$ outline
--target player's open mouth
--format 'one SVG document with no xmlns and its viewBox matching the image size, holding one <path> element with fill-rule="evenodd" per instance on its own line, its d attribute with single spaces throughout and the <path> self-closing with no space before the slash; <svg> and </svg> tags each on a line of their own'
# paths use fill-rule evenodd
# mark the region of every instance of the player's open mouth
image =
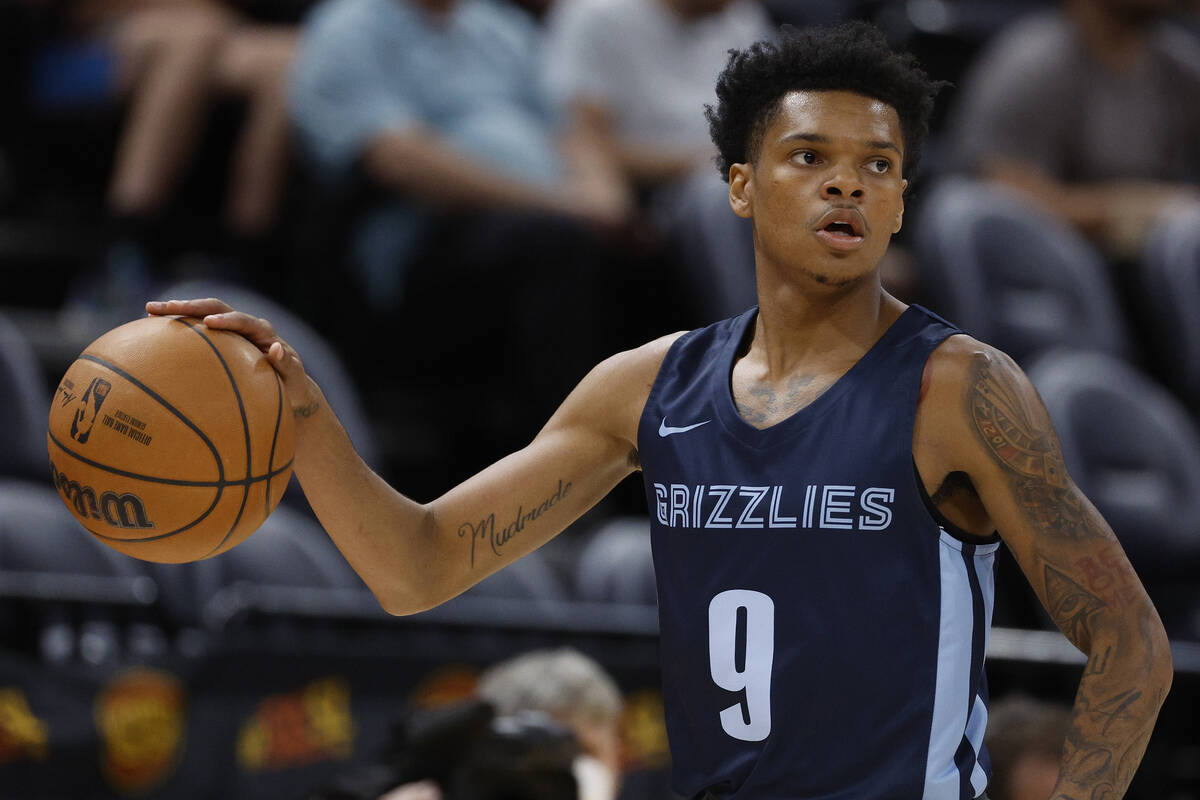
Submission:
<svg viewBox="0 0 1200 800">
<path fill-rule="evenodd" d="M 858 208 L 844 206 L 831 208 L 815 222 L 813 229 L 814 235 L 833 250 L 846 251 L 857 249 L 863 244 L 867 227 L 865 220 Z"/>
<path fill-rule="evenodd" d="M 839 250 L 850 250 L 857 249 L 864 241 L 864 236 L 860 234 L 850 222 L 832 222 L 814 231 L 815 235 L 829 247 Z"/>
</svg>

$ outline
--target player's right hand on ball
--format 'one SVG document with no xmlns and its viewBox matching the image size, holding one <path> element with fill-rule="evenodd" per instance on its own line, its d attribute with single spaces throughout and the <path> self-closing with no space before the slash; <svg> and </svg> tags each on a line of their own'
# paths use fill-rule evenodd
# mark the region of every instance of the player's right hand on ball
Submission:
<svg viewBox="0 0 1200 800">
<path fill-rule="evenodd" d="M 146 311 L 152 315 L 177 315 L 199 318 L 211 329 L 228 331 L 242 335 L 262 351 L 281 377 L 294 411 L 315 407 L 317 389 L 306 374 L 298 353 L 277 334 L 269 321 L 235 310 L 225 302 L 215 298 L 205 299 L 156 301 L 147 302 Z"/>
</svg>

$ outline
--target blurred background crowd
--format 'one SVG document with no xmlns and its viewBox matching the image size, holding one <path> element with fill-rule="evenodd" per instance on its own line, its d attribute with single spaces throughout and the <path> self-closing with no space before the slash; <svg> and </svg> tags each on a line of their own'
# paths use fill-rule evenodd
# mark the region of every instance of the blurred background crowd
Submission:
<svg viewBox="0 0 1200 800">
<path fill-rule="evenodd" d="M 0 0 L 0 492 L 0 795 L 6 797 L 304 797 L 355 797 L 412 778 L 391 800 L 425 800 L 447 788 L 394 765 L 452 742 L 483 740 L 539 775 L 575 759 L 554 720 L 529 720 L 475 687 L 479 669 L 528 649 L 571 645 L 590 654 L 615 698 L 602 704 L 613 738 L 569 724 L 565 737 L 594 758 L 571 774 L 597 798 L 667 798 L 645 494 L 635 477 L 554 542 L 441 609 L 408 620 L 386 620 L 316 524 L 295 485 L 264 528 L 230 554 L 189 566 L 147 565 L 110 553 L 75 526 L 47 480 L 44 430 L 51 389 L 78 352 L 103 331 L 139 315 L 146 299 L 215 295 L 271 321 L 299 350 L 367 461 L 400 490 L 425 502 L 529 439 L 589 367 L 611 352 L 738 313 L 755 303 L 750 229 L 729 210 L 703 113 L 728 51 L 774 35 L 779 26 L 869 19 L 949 86 L 942 94 L 919 174 L 909 176 L 906 223 L 884 262 L 884 285 L 905 302 L 919 302 L 1013 355 L 1029 373 L 1057 424 L 1069 469 L 1116 530 L 1157 605 L 1175 644 L 1176 686 L 1131 797 L 1200 799 L 1200 346 L 1200 11 L 1180 0 Z M 1000 559 L 991 666 L 996 800 L 1040 800 L 1048 793 L 1079 657 L 1052 628 L 1010 557 Z"/>
</svg>

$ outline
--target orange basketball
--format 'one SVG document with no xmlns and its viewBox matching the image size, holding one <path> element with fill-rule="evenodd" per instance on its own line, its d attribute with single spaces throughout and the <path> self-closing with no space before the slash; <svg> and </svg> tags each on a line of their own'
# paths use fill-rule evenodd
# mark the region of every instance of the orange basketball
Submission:
<svg viewBox="0 0 1200 800">
<path fill-rule="evenodd" d="M 65 373 L 52 400 L 47 438 L 53 480 L 66 506 L 92 535 L 116 550 L 149 561 L 175 564 L 203 559 L 234 547 L 260 526 L 280 500 L 292 472 L 293 421 L 280 380 L 264 355 L 240 335 L 212 330 L 194 318 L 148 317 L 117 327 L 90 344 Z"/>
</svg>

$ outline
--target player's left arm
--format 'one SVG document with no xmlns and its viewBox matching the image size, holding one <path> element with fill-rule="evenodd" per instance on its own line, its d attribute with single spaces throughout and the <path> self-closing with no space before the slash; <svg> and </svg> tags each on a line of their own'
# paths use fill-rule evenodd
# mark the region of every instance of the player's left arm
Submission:
<svg viewBox="0 0 1200 800">
<path fill-rule="evenodd" d="M 1059 441 L 1045 407 L 1024 372 L 1005 354 L 965 337 L 955 337 L 940 362 L 942 395 L 948 455 L 970 478 L 991 519 L 1053 621 L 1088 659 L 1075 699 L 1072 725 L 1065 745 L 1059 779 L 1051 800 L 1106 800 L 1123 796 L 1142 758 L 1173 676 L 1168 638 L 1156 610 L 1110 527 L 1071 479 L 1064 466 Z"/>
</svg>

